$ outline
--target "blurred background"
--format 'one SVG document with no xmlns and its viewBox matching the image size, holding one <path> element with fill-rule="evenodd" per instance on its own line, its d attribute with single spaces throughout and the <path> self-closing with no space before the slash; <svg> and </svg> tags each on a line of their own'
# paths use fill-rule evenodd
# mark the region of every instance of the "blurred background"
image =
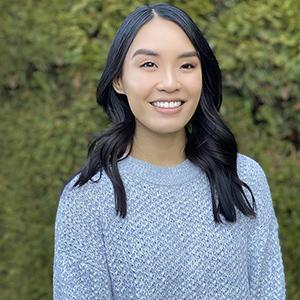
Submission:
<svg viewBox="0 0 300 300">
<path fill-rule="evenodd" d="M 96 103 L 95 92 L 112 38 L 123 19 L 138 6 L 150 2 L 125 0 L 63 0 L 15 1 L 1 0 L 0 5 L 0 105 L 0 295 L 1 300 L 23 300 L 52 299 L 52 270 L 54 239 L 54 225 L 59 193 L 67 179 L 80 169 L 86 158 L 88 140 L 108 125 L 108 119 Z M 223 73 L 223 102 L 221 114 L 235 135 L 238 142 L 240 152 L 251 157 L 259 162 L 267 175 L 280 228 L 280 237 L 287 283 L 287 300 L 300 300 L 299 280 L 300 276 L 300 98 L 300 22 L 298 16 L 300 9 L 300 0 L 235 0 L 190 0 L 186 1 L 166 1 L 185 10 L 196 22 L 208 40 L 216 55 Z"/>
</svg>

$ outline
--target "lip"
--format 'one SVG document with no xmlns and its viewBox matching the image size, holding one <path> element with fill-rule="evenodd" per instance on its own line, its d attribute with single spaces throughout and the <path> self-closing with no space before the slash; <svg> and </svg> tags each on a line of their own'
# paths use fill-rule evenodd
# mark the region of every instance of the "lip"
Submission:
<svg viewBox="0 0 300 300">
<path fill-rule="evenodd" d="M 162 114 L 167 115 L 173 115 L 179 113 L 182 109 L 184 105 L 184 103 L 178 107 L 170 108 L 164 108 L 155 106 L 150 103 L 149 103 L 154 110 Z M 167 101 L 170 102 L 172 101 Z M 157 99 L 156 101 L 158 101 Z M 178 99 L 177 101 L 179 101 Z M 182 101 L 181 99 L 180 101 Z"/>
<path fill-rule="evenodd" d="M 151 103 L 156 102 L 154 101 L 169 102 L 177 102 L 175 101 L 187 102 L 184 100 L 180 98 L 176 97 L 174 98 L 168 98 L 170 99 L 162 98 L 157 98 L 157 99 L 150 102 Z"/>
</svg>

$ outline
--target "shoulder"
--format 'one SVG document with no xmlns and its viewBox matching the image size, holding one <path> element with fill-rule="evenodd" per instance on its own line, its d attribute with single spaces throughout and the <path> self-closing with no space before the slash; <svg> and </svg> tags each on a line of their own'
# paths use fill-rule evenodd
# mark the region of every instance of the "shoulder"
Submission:
<svg viewBox="0 0 300 300">
<path fill-rule="evenodd" d="M 108 178 L 104 171 L 103 171 L 100 177 L 100 172 L 97 172 L 91 179 L 81 186 L 75 185 L 80 176 L 80 172 L 78 172 L 69 177 L 62 187 L 58 197 L 58 212 L 69 214 L 77 214 L 75 215 L 83 214 L 88 211 L 95 212 L 97 215 L 103 208 L 107 201 L 110 194 L 112 194 L 112 190 L 113 190 L 111 182 Z"/>
<path fill-rule="evenodd" d="M 262 180 L 265 181 L 266 179 L 266 174 L 259 162 L 249 156 L 239 153 L 237 155 L 237 172 L 239 177 L 243 180 L 243 179 L 249 181 L 250 184 L 256 181 Z"/>
<path fill-rule="evenodd" d="M 271 218 L 276 221 L 275 213 L 273 204 L 271 191 L 266 174 L 261 165 L 257 161 L 250 157 L 239 153 L 238 156 L 237 166 L 238 170 L 238 175 L 241 180 L 249 186 L 255 198 L 256 206 L 257 208 L 258 218 L 268 219 Z M 251 199 L 248 189 L 247 190 L 243 185 L 243 189 L 248 199 Z"/>
<path fill-rule="evenodd" d="M 271 197 L 269 184 L 266 173 L 260 163 L 254 159 L 246 155 L 238 153 L 237 166 L 238 177 L 245 183 L 250 187 L 255 197 L 259 198 L 258 201 L 259 203 L 260 199 L 266 199 Z"/>
<path fill-rule="evenodd" d="M 107 187 L 103 185 L 104 179 L 94 183 L 90 180 L 82 186 L 74 186 L 80 175 L 79 172 L 69 178 L 64 185 L 58 200 L 58 204 L 55 219 L 55 250 L 56 254 L 63 252 L 75 258 L 88 261 L 88 264 L 96 264 L 94 260 L 95 256 L 93 253 L 101 246 L 101 240 L 105 221 L 103 211 L 105 204 Z M 100 176 L 97 174 L 92 178 L 95 180 Z"/>
<path fill-rule="evenodd" d="M 262 195 L 270 197 L 270 189 L 266 173 L 260 163 L 254 159 L 244 154 L 238 153 L 237 165 L 237 169 L 238 177 L 249 186 L 252 190 L 254 194 L 261 197 Z"/>
<path fill-rule="evenodd" d="M 80 171 L 79 171 L 69 177 L 64 183 L 61 189 L 59 194 L 59 198 L 63 195 L 71 193 L 76 194 L 82 194 L 87 195 L 87 194 L 99 191 L 104 192 L 110 188 L 110 181 L 108 177 L 104 171 L 103 170 L 101 174 L 99 170 L 94 176 L 93 176 L 84 184 L 81 186 L 75 185 L 77 182 L 80 176 Z"/>
</svg>

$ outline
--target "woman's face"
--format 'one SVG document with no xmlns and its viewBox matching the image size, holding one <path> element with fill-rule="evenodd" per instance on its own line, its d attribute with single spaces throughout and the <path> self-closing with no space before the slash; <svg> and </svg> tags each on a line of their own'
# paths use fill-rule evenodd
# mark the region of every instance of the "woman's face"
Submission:
<svg viewBox="0 0 300 300">
<path fill-rule="evenodd" d="M 149 130 L 158 134 L 174 133 L 183 130 L 185 126 L 194 114 L 200 98 L 202 83 L 202 77 L 200 59 L 196 54 L 195 49 L 188 37 L 180 27 L 173 22 L 157 17 L 146 24 L 139 30 L 130 47 L 124 60 L 121 77 L 114 80 L 113 85 L 116 91 L 127 96 L 130 108 L 136 119 L 136 129 L 141 131 Z M 162 101 L 179 100 L 184 101 L 184 104 L 178 108 L 157 108 L 150 103 L 158 100 Z"/>
</svg>

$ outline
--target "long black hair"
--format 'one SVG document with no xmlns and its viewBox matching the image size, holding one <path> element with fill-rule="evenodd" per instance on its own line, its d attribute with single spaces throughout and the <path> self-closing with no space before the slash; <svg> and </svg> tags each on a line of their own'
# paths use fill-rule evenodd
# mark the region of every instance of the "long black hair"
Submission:
<svg viewBox="0 0 300 300">
<path fill-rule="evenodd" d="M 221 71 L 214 54 L 202 33 L 190 17 L 182 10 L 169 4 L 160 3 L 149 5 L 142 5 L 129 14 L 119 28 L 111 45 L 103 72 L 97 87 L 96 96 L 98 104 L 104 109 L 110 120 L 111 124 L 91 140 L 88 146 L 88 156 L 84 166 L 80 169 L 80 176 L 73 186 L 82 186 L 100 170 L 100 179 L 104 168 L 112 183 L 114 190 L 116 213 L 125 218 L 127 211 L 127 201 L 125 189 L 117 165 L 118 161 L 124 159 L 131 153 L 135 128 L 135 118 L 129 106 L 126 95 L 117 93 L 113 87 L 112 82 L 122 74 L 122 65 L 127 52 L 139 29 L 153 18 L 158 16 L 174 22 L 182 28 L 201 57 L 202 79 L 203 85 L 199 103 L 194 114 L 185 127 L 186 138 L 185 155 L 190 161 L 205 171 L 209 181 L 212 198 L 213 214 L 215 222 L 222 222 L 221 213 L 228 222 L 236 222 L 236 206 L 245 216 L 256 216 L 254 209 L 256 205 L 254 197 L 249 186 L 238 178 L 237 169 L 237 144 L 233 134 L 220 117 L 219 112 L 222 101 L 222 92 Z M 241 186 L 245 187 L 250 191 L 253 202 L 252 208 Z M 129 145 L 129 152 L 124 155 Z"/>
</svg>

